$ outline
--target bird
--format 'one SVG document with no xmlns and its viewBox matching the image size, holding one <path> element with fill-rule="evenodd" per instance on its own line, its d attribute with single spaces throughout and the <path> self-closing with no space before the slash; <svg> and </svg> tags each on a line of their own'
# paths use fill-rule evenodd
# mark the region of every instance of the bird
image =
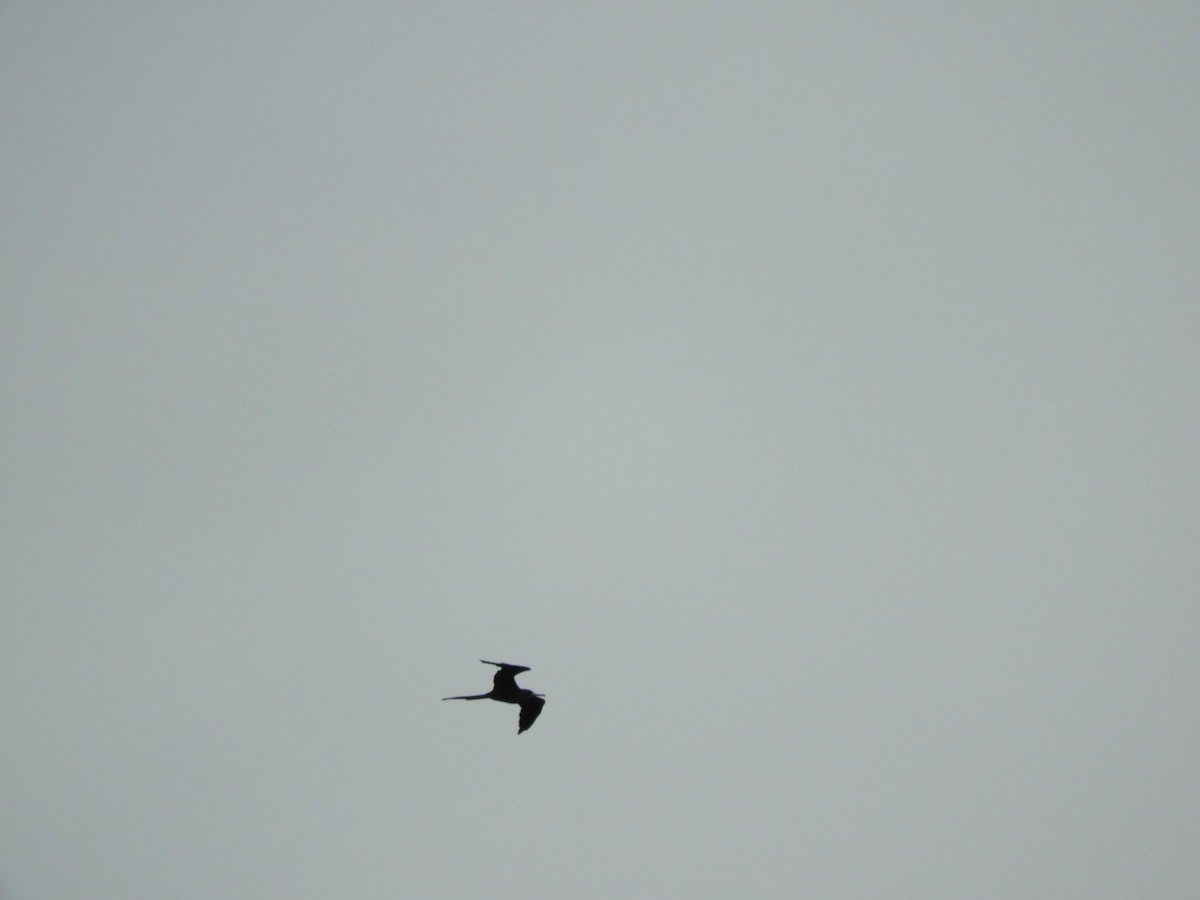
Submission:
<svg viewBox="0 0 1200 900">
<path fill-rule="evenodd" d="M 517 686 L 516 675 L 531 670 L 524 666 L 480 660 L 481 663 L 498 667 L 492 690 L 487 694 L 446 697 L 442 700 L 458 699 L 469 700 L 488 699 L 519 705 L 520 709 L 518 725 L 518 735 L 531 727 L 540 714 L 545 703 L 544 695 Z"/>
</svg>

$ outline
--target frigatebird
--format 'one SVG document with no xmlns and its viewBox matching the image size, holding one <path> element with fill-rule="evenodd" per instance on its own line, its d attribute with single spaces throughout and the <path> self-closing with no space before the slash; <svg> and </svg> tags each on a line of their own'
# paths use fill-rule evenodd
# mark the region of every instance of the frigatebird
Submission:
<svg viewBox="0 0 1200 900">
<path fill-rule="evenodd" d="M 515 679 L 517 675 L 530 669 L 524 666 L 480 660 L 480 662 L 490 665 L 497 666 L 499 670 L 495 673 L 493 689 L 489 693 L 478 695 L 468 695 L 442 698 L 443 700 L 456 699 L 470 700 L 487 699 L 519 705 L 520 709 L 518 735 L 530 728 L 540 714 L 545 703 L 542 695 L 518 686 Z"/>
</svg>

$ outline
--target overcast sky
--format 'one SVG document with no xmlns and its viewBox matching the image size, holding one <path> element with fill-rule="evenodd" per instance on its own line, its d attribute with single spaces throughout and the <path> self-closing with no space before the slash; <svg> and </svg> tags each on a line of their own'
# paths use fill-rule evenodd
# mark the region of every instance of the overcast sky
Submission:
<svg viewBox="0 0 1200 900">
<path fill-rule="evenodd" d="M 0 896 L 5 900 L 287 900 L 299 898 L 723 898 L 1120 900 L 1193 897 L 1200 880 L 1199 554 L 1200 10 L 1191 2 L 799 3 L 8 2 L 0 6 L 0 509 Z M 515 707 L 439 699 L 489 688 L 485 658 L 532 666 L 520 681 L 548 697 L 542 718 L 518 738 Z"/>
</svg>

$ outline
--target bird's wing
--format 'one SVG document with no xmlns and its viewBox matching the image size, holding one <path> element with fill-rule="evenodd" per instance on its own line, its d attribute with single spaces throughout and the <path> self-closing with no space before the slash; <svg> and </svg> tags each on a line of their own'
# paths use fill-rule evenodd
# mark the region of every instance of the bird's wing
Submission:
<svg viewBox="0 0 1200 900">
<path fill-rule="evenodd" d="M 480 660 L 480 662 L 498 667 L 503 671 L 510 671 L 515 675 L 526 671 L 530 671 L 529 667 L 505 663 L 501 663 L 484 660 Z"/>
<path fill-rule="evenodd" d="M 545 700 L 542 697 L 532 696 L 523 699 L 520 704 L 519 727 L 518 732 L 519 734 L 530 728 L 541 712 L 545 704 Z"/>
</svg>

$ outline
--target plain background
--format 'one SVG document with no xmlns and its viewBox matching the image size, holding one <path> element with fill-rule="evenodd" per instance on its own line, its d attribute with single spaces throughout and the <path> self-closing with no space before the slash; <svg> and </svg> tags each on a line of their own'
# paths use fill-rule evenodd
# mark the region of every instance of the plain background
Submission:
<svg viewBox="0 0 1200 900">
<path fill-rule="evenodd" d="M 0 573 L 0 894 L 7 900 L 546 897 L 1113 898 L 1194 897 L 1200 878 L 1197 342 L 1200 227 L 1198 7 L 1189 2 L 805 3 L 9 2 L 0 7 L 0 241 L 3 533 Z M 489 687 L 479 656 L 532 666 L 521 683 L 548 695 L 542 719 L 518 738 L 515 707 L 439 701 Z"/>
</svg>

